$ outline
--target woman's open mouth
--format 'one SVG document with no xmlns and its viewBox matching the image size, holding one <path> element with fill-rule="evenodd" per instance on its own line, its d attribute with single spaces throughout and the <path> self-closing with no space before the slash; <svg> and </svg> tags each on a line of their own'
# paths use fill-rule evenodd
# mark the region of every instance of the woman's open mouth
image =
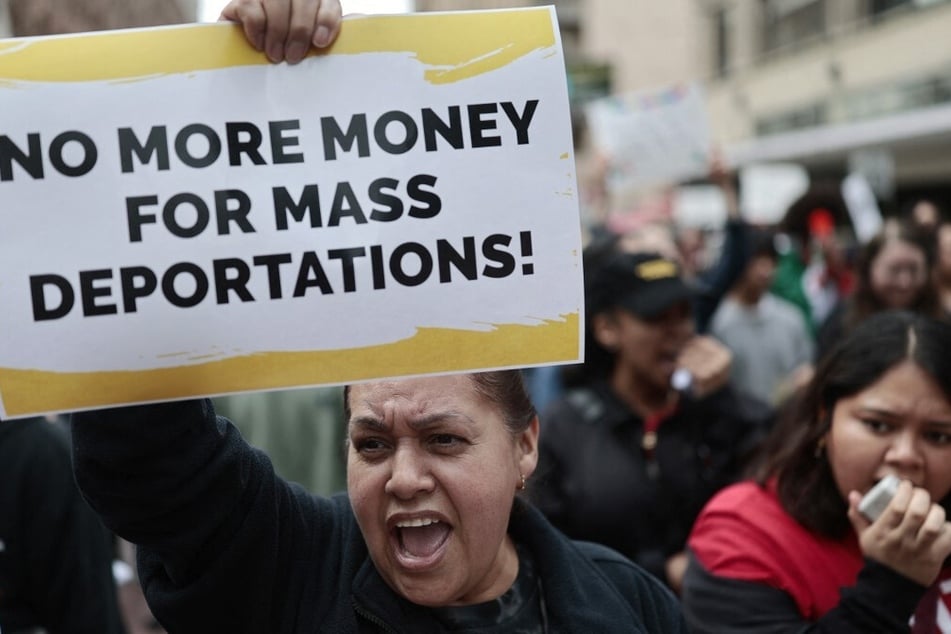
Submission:
<svg viewBox="0 0 951 634">
<path fill-rule="evenodd" d="M 452 532 L 452 528 L 448 523 L 432 518 L 415 518 L 398 521 L 392 530 L 391 535 L 398 562 L 404 567 L 414 570 L 421 570 L 435 565 L 440 559 L 445 550 L 447 543 Z"/>
</svg>

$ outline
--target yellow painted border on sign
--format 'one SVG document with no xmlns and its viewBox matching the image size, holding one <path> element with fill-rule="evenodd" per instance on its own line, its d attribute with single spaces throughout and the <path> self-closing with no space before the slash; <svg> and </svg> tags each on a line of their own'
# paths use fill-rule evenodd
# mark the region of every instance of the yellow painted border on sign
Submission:
<svg viewBox="0 0 951 634">
<path fill-rule="evenodd" d="M 254 50 L 247 42 L 239 26 L 219 23 L 102 32 L 77 35 L 13 39 L 0 42 L 0 84 L 20 81 L 41 82 L 78 82 L 128 80 L 241 66 L 270 64 L 265 55 Z M 334 44 L 323 51 L 312 50 L 310 55 L 382 52 L 411 54 L 428 67 L 424 78 L 433 83 L 448 83 L 496 70 L 533 51 L 553 47 L 556 43 L 554 14 L 550 8 L 539 7 L 519 10 L 367 16 L 346 19 Z"/>
<path fill-rule="evenodd" d="M 488 331 L 422 328 L 411 338 L 388 344 L 341 350 L 261 353 L 178 367 L 130 371 L 76 372 L 72 373 L 0 368 L 0 391 L 8 416 L 15 417 L 41 412 L 62 412 L 128 403 L 166 400 L 212 394 L 323 384 L 347 383 L 378 377 L 462 371 L 474 367 L 510 367 L 574 361 L 579 358 L 579 315 L 573 312 L 559 320 L 547 320 L 538 325 L 499 325 Z"/>
</svg>

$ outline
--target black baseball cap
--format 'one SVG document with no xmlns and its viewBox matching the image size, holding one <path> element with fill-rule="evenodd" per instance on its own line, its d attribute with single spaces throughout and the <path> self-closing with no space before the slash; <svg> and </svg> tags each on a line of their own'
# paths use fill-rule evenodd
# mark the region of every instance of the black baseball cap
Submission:
<svg viewBox="0 0 951 634">
<path fill-rule="evenodd" d="M 594 314 L 615 306 L 623 308 L 644 319 L 654 319 L 673 306 L 693 298 L 692 290 L 683 277 L 681 268 L 677 262 L 658 253 L 633 253 L 615 252 L 605 257 L 588 272 L 588 312 Z"/>
</svg>

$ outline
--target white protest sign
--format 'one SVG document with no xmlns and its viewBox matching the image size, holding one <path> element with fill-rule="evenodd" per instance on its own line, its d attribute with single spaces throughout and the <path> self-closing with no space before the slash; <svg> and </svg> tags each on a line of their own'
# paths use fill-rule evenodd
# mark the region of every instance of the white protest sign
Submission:
<svg viewBox="0 0 951 634">
<path fill-rule="evenodd" d="M 330 52 L 313 54 L 297 66 L 273 65 L 246 44 L 238 26 L 217 24 L 0 41 L 0 418 L 277 387 L 341 383 L 381 377 L 577 362 L 581 356 L 583 311 L 580 225 L 564 63 L 554 9 L 358 17 L 347 20 Z"/>
<path fill-rule="evenodd" d="M 669 184 L 708 175 L 711 144 L 704 96 L 700 83 L 692 82 L 673 86 L 654 91 L 642 91 L 596 100 L 589 105 L 587 113 L 593 144 L 609 161 L 609 185 L 622 190 L 635 190 L 661 184 Z"/>
<path fill-rule="evenodd" d="M 674 192 L 673 209 L 673 215 L 678 225 L 685 227 L 703 227 L 713 229 L 720 229 L 728 217 L 727 202 L 720 187 L 712 185 L 679 186 Z"/>
<path fill-rule="evenodd" d="M 868 242 L 880 232 L 884 223 L 882 214 L 871 186 L 865 176 L 859 173 L 851 173 L 843 181 L 841 185 L 841 191 L 857 239 L 860 245 Z"/>
<path fill-rule="evenodd" d="M 791 204 L 808 190 L 810 182 L 808 172 L 801 165 L 789 163 L 775 163 L 773 164 L 756 164 L 743 167 L 739 172 L 740 192 L 740 208 L 745 218 L 750 222 L 758 224 L 775 224 L 781 220 Z"/>
</svg>

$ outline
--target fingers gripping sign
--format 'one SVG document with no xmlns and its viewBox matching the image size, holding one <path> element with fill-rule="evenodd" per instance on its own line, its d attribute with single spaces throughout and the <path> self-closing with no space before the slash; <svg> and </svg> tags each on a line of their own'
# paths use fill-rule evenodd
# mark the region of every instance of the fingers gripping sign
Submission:
<svg viewBox="0 0 951 634">
<path fill-rule="evenodd" d="M 951 523 L 947 522 L 944 508 L 933 502 L 927 490 L 915 486 L 906 480 L 901 482 L 892 500 L 878 519 L 872 522 L 859 511 L 861 495 L 853 490 L 849 495 L 849 517 L 858 535 L 863 554 L 891 568 L 919 584 L 927 586 L 934 582 L 942 567 L 943 562 L 951 553 Z"/>
<path fill-rule="evenodd" d="M 322 48 L 330 45 L 339 33 L 342 12 L 339 0 L 233 0 L 222 10 L 221 19 L 240 23 L 248 40 L 255 49 L 265 52 L 270 61 L 277 63 L 284 61 L 295 64 L 304 58 L 311 46 Z"/>
</svg>

